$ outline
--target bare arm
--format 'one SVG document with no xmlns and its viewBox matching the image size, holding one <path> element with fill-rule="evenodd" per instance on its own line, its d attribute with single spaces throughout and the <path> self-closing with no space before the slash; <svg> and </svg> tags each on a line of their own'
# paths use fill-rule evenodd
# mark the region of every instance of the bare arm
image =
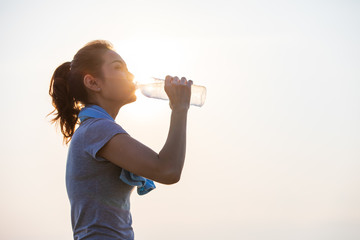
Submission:
<svg viewBox="0 0 360 240">
<path fill-rule="evenodd" d="M 179 181 L 184 164 L 186 148 L 186 132 L 187 116 L 190 98 L 192 80 L 185 85 L 177 84 L 170 84 L 170 79 L 167 75 L 165 88 L 170 99 L 170 105 L 172 109 L 169 131 L 165 145 L 158 154 L 151 149 L 136 140 L 127 134 L 117 134 L 99 151 L 98 155 L 133 173 L 153 180 L 165 184 L 172 184 Z M 182 78 L 182 82 L 187 81 Z"/>
</svg>

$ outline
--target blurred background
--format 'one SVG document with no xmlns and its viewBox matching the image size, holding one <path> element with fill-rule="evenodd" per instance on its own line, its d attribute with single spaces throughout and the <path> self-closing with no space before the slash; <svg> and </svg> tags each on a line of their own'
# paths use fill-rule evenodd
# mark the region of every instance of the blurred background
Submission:
<svg viewBox="0 0 360 240">
<path fill-rule="evenodd" d="M 146 1 L 129 0 L 115 1 L 34 1 L 4 0 L 0 2 L 1 125 L 0 178 L 0 239 L 13 240 L 72 239 L 70 208 L 65 186 L 65 167 L 68 147 L 62 144 L 62 135 L 46 115 L 53 110 L 48 92 L 50 79 L 56 67 L 66 61 L 71 61 L 76 52 L 88 42 L 97 39 L 108 39 L 125 61 L 137 80 L 150 76 L 164 78 L 167 74 L 192 79 L 194 84 L 207 86 L 207 100 L 202 108 L 191 106 L 188 117 L 186 162 L 180 183 L 170 186 L 158 184 L 157 189 L 144 196 L 132 195 L 133 225 L 136 239 L 157 240 L 203 239 L 284 240 L 351 240 L 360 239 L 360 80 L 360 2 L 348 0 L 338 1 L 280 1 L 185 0 L 181 1 L 160 0 Z M 138 100 L 122 108 L 116 120 L 129 134 L 158 153 L 166 142 L 171 112 L 167 101 L 146 98 L 138 94 Z"/>
</svg>

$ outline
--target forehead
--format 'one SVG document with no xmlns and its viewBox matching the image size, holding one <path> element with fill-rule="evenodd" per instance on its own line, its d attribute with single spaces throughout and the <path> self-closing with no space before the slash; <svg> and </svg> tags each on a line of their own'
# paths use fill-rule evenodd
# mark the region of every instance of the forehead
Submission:
<svg viewBox="0 0 360 240">
<path fill-rule="evenodd" d="M 115 61 L 116 60 L 117 60 L 125 64 L 124 60 L 123 60 L 119 54 L 112 50 L 108 50 L 104 53 L 103 58 L 106 64 L 107 63 L 111 63 Z"/>
</svg>

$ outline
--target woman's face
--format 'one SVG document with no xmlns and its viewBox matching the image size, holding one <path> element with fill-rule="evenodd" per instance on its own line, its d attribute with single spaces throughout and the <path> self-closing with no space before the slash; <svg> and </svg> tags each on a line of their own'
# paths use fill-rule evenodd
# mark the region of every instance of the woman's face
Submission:
<svg viewBox="0 0 360 240">
<path fill-rule="evenodd" d="M 123 105 L 136 101 L 135 89 L 135 85 L 133 82 L 134 76 L 128 70 L 126 64 L 119 54 L 112 50 L 107 50 L 103 56 L 104 62 L 102 66 L 103 78 L 101 89 L 102 96 L 107 100 L 122 104 Z"/>
</svg>

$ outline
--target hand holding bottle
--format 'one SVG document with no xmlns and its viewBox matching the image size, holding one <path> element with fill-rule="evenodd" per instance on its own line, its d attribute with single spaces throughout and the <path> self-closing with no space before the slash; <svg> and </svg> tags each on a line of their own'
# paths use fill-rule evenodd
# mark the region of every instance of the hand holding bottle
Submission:
<svg viewBox="0 0 360 240">
<path fill-rule="evenodd" d="M 191 87 L 193 83 L 193 81 L 191 80 L 187 81 L 185 77 L 182 77 L 181 80 L 176 76 L 174 77 L 167 75 L 165 79 L 165 91 L 168 96 L 170 101 L 169 105 L 172 110 L 177 109 L 184 109 L 188 110 L 190 105 L 191 91 Z"/>
</svg>

